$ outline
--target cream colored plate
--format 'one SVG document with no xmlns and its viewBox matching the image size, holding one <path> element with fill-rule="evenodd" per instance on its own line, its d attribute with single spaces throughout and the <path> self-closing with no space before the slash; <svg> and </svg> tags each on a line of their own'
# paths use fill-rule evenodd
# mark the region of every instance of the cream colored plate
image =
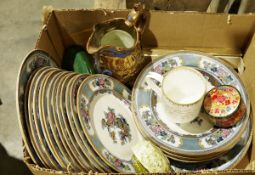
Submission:
<svg viewBox="0 0 255 175">
<path fill-rule="evenodd" d="M 47 166 L 45 166 L 54 169 L 59 169 L 58 165 L 53 157 L 50 152 L 48 146 L 44 143 L 46 143 L 45 140 L 42 135 L 42 129 L 38 121 L 38 104 L 37 106 L 38 100 L 38 93 L 40 85 L 41 82 L 46 73 L 51 71 L 55 69 L 53 68 L 45 68 L 38 71 L 38 75 L 34 77 L 31 83 L 31 87 L 29 93 L 28 100 L 28 104 L 29 120 L 31 132 L 35 143 L 36 143 L 36 148 L 38 151 L 43 160 Z"/>
<path fill-rule="evenodd" d="M 89 76 L 90 75 L 86 75 L 82 74 L 84 75 L 78 75 L 72 78 L 70 82 L 68 84 L 66 94 L 66 107 L 69 121 L 72 131 L 74 134 L 75 138 L 80 146 L 82 150 L 89 160 L 94 167 L 100 172 L 112 172 L 112 171 L 96 154 L 89 144 L 86 137 L 83 132 L 80 124 L 78 120 L 78 115 L 76 109 L 76 99 L 78 88 L 81 83 L 85 78 Z"/>
<path fill-rule="evenodd" d="M 58 106 L 57 105 L 57 89 L 60 83 L 61 85 L 63 78 L 63 77 L 69 73 L 71 72 L 64 71 L 57 75 L 55 79 L 53 79 L 51 87 L 49 94 L 49 98 L 47 100 L 47 109 L 49 116 L 49 123 L 52 133 L 53 131 L 53 136 L 57 144 L 57 145 L 62 153 L 68 161 L 69 168 L 70 167 L 75 171 L 77 171 L 81 169 L 81 165 L 78 164 L 76 159 L 66 142 L 65 138 L 62 136 L 60 127 L 58 122 L 57 111 Z"/>
<path fill-rule="evenodd" d="M 65 103 L 65 96 L 67 88 L 68 83 L 71 79 L 73 76 L 78 75 L 75 73 L 70 73 L 64 77 L 63 83 L 60 85 L 57 91 L 58 95 L 57 94 L 58 98 L 57 101 L 59 114 L 58 116 L 58 120 L 60 124 L 60 127 L 62 130 L 63 135 L 66 140 L 69 147 L 73 152 L 79 162 L 82 166 L 85 171 L 94 170 L 96 170 L 94 168 L 90 166 L 89 162 L 85 155 L 83 154 L 81 149 L 78 144 L 72 132 L 71 131 L 70 125 L 67 118 L 68 117 L 66 112 Z"/>
<path fill-rule="evenodd" d="M 35 162 L 39 165 L 41 165 L 41 163 L 44 167 L 48 167 L 47 166 L 37 148 L 38 147 L 37 142 L 36 143 L 33 135 L 32 130 L 33 129 L 31 129 L 29 120 L 31 116 L 29 113 L 28 107 L 30 102 L 28 101 L 29 99 L 29 94 L 33 91 L 34 87 L 34 82 L 33 83 L 32 85 L 32 81 L 34 81 L 34 80 L 34 77 L 36 77 L 40 74 L 42 70 L 47 69 L 49 68 L 47 67 L 43 67 L 45 68 L 39 68 L 35 70 L 34 71 L 34 72 L 30 74 L 29 81 L 28 79 L 24 95 L 24 115 L 26 116 L 27 130 L 28 134 L 26 139 L 31 140 L 28 142 L 31 142 L 31 146 L 29 146 L 30 151 L 31 150 L 34 150 L 35 152 L 33 156 L 37 157 L 37 158 Z"/>
<path fill-rule="evenodd" d="M 50 83 L 54 77 L 60 73 L 61 71 L 62 70 L 58 70 L 54 71 L 47 73 L 43 82 L 42 83 L 41 89 L 39 93 L 39 112 L 40 120 L 44 136 L 51 152 L 60 166 L 62 170 L 66 170 L 67 168 L 68 163 L 66 159 L 64 159 L 64 157 L 59 149 L 55 140 L 54 138 L 53 140 L 53 134 L 51 130 L 50 131 L 50 126 L 48 125 L 49 115 L 47 112 L 47 99 L 49 99 L 49 94 L 45 93 L 51 88 Z"/>
</svg>

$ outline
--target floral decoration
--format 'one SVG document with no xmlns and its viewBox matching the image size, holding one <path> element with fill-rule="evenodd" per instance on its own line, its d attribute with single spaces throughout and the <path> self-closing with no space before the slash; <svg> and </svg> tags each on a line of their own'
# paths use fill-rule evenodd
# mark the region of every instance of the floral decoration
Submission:
<svg viewBox="0 0 255 175">
<path fill-rule="evenodd" d="M 31 69 L 32 70 L 36 69 L 37 68 L 41 67 L 45 65 L 50 65 L 50 60 L 45 58 L 38 57 L 38 58 L 32 61 L 29 65 L 29 66 Z"/>
<path fill-rule="evenodd" d="M 109 79 L 103 77 L 99 77 L 94 80 L 96 81 L 93 81 L 93 86 L 95 87 L 99 87 L 101 89 L 106 88 L 112 85 L 111 84 L 111 83 Z"/>
<path fill-rule="evenodd" d="M 174 67 L 178 66 L 178 63 L 176 59 L 171 59 L 167 61 L 164 61 L 159 64 L 155 67 L 154 67 L 153 71 L 160 74 L 164 74 L 169 71 Z"/>
<path fill-rule="evenodd" d="M 161 126 L 158 122 L 156 118 L 154 118 L 149 110 L 147 110 L 142 113 L 142 117 L 144 118 L 144 122 L 145 121 L 147 126 L 149 126 L 150 130 L 154 133 L 156 137 L 160 137 L 163 140 L 169 142 L 173 144 L 176 142 L 175 139 L 175 137 L 171 134 L 166 131 L 166 129 Z"/>
<path fill-rule="evenodd" d="M 116 132 L 118 132 L 119 137 L 121 141 L 122 146 L 123 145 L 128 142 L 130 142 L 132 137 L 130 133 L 130 129 L 129 125 L 124 117 L 120 114 L 116 114 L 114 109 L 109 107 L 107 112 L 104 112 L 105 116 L 106 117 L 101 120 L 103 129 L 107 128 L 108 132 L 114 143 L 117 143 Z"/>
<path fill-rule="evenodd" d="M 224 84 L 230 84 L 234 85 L 235 82 L 234 81 L 233 77 L 227 72 L 226 71 L 224 67 L 220 66 L 217 64 L 203 60 L 202 64 L 203 64 L 204 69 L 214 73 L 223 83 L 224 81 Z"/>
<path fill-rule="evenodd" d="M 87 105 L 87 103 L 85 97 L 82 97 L 81 100 L 80 104 L 81 108 L 80 110 L 81 114 L 81 115 L 83 118 L 85 122 L 86 127 L 87 127 L 89 130 L 91 126 L 90 125 L 90 119 L 88 110 Z"/>
<path fill-rule="evenodd" d="M 232 132 L 233 134 L 233 129 L 229 128 L 225 129 L 226 128 L 221 128 L 214 132 L 207 138 L 204 140 L 210 145 L 215 145 L 219 143 L 229 136 Z"/>
<path fill-rule="evenodd" d="M 110 153 L 109 152 L 105 152 L 105 155 L 109 162 L 111 163 L 116 167 L 124 172 L 125 172 L 131 171 L 131 167 L 130 169 L 129 165 L 125 164 L 124 163 L 123 161 L 117 158 Z"/>
</svg>

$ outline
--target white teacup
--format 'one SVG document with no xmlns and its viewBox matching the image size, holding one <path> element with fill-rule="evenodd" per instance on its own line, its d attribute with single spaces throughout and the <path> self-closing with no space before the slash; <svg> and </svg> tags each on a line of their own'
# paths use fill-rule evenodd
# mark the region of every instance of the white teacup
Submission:
<svg viewBox="0 0 255 175">
<path fill-rule="evenodd" d="M 186 123 L 191 121 L 195 119 L 198 115 L 200 111 L 203 102 L 204 96 L 207 90 L 207 82 L 201 73 L 193 68 L 184 66 L 174 68 L 162 76 L 162 75 L 154 72 L 150 72 L 146 77 L 146 81 L 155 93 L 167 104 L 169 108 L 169 112 L 170 112 L 172 116 L 175 116 L 174 121 L 177 123 Z M 158 86 L 153 80 L 160 82 Z"/>
</svg>

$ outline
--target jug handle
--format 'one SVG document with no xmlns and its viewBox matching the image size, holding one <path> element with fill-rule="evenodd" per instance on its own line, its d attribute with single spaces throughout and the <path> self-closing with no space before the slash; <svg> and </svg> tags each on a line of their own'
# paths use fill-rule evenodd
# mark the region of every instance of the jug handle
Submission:
<svg viewBox="0 0 255 175">
<path fill-rule="evenodd" d="M 143 33 L 146 21 L 146 17 L 145 4 L 140 2 L 136 3 L 135 3 L 133 8 L 129 13 L 125 21 L 125 24 L 130 27 L 135 26 L 137 28 L 138 32 Z"/>
</svg>

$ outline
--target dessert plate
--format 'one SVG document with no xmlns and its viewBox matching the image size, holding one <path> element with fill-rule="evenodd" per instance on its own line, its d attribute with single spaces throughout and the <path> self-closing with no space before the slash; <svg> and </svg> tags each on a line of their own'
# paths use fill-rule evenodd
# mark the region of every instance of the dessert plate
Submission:
<svg viewBox="0 0 255 175">
<path fill-rule="evenodd" d="M 48 91 L 50 90 L 52 83 L 51 83 L 54 78 L 61 72 L 61 70 L 57 70 L 55 71 L 54 71 L 47 73 L 43 82 L 42 83 L 41 89 L 39 93 L 39 115 L 42 128 L 45 139 L 53 155 L 56 159 L 62 170 L 66 170 L 68 165 L 68 163 L 66 159 L 64 157 L 62 153 L 59 149 L 55 140 L 53 137 L 53 134 L 48 123 L 49 113 L 48 115 L 47 108 L 47 99 L 49 98 L 49 94 Z"/>
<path fill-rule="evenodd" d="M 129 89 L 113 78 L 103 75 L 91 75 L 83 81 L 78 90 L 77 99 L 77 108 L 78 114 L 82 128 L 87 138 L 91 145 L 97 153 L 99 157 L 113 169 L 119 172 L 135 172 L 131 159 L 132 153 L 131 147 L 142 139 L 142 138 L 133 120 L 130 101 L 131 98 Z"/>
<path fill-rule="evenodd" d="M 67 115 L 65 107 L 65 97 L 67 85 L 71 78 L 78 74 L 75 73 L 70 73 L 63 77 L 63 80 L 61 84 L 60 83 L 57 89 L 57 94 L 58 100 L 57 98 L 58 112 L 58 122 L 60 126 L 60 128 L 62 132 L 62 136 L 66 141 L 69 147 L 76 159 L 82 167 L 83 171 L 89 172 L 87 171 L 91 170 L 95 170 L 94 167 L 91 167 L 88 160 L 84 154 L 83 155 L 82 151 L 76 141 L 71 130 L 68 122 Z"/>
<path fill-rule="evenodd" d="M 59 88 L 59 84 L 61 84 L 64 76 L 68 74 L 70 72 L 64 71 L 57 75 L 55 79 L 53 80 L 49 94 L 49 98 L 47 100 L 47 104 L 48 102 L 47 108 L 49 116 L 49 125 L 53 134 L 53 136 L 59 148 L 62 152 L 63 156 L 64 154 L 68 161 L 68 166 L 75 171 L 77 171 L 81 169 L 81 166 L 77 161 L 73 153 L 66 142 L 67 142 L 63 136 L 62 135 L 62 131 L 59 124 L 57 114 L 58 116 L 58 108 L 57 101 L 58 97 L 57 90 Z"/>
<path fill-rule="evenodd" d="M 29 90 L 28 99 L 28 112 L 30 128 L 32 135 L 31 139 L 33 139 L 35 144 L 35 148 L 39 153 L 39 155 L 44 159 L 42 160 L 46 163 L 47 167 L 54 169 L 59 169 L 58 165 L 51 152 L 50 151 L 42 132 L 42 128 L 40 124 L 38 104 L 39 91 L 41 87 L 40 84 L 47 73 L 55 70 L 55 68 L 46 67 L 38 70 L 31 82 L 31 86 Z"/>
<path fill-rule="evenodd" d="M 64 112 L 62 113 L 66 119 L 64 119 L 65 127 L 68 127 L 68 131 L 67 133 L 69 137 L 70 139 L 71 137 L 72 142 L 76 149 L 83 158 L 83 161 L 86 161 L 88 165 L 88 168 L 95 171 L 104 172 L 104 170 L 97 164 L 89 159 L 88 154 L 89 156 L 88 151 L 84 144 L 83 144 L 81 139 L 78 133 L 74 123 L 71 109 L 70 102 L 71 97 L 76 97 L 71 92 L 72 88 L 71 84 L 76 80 L 79 75 L 76 75 L 72 77 L 65 83 L 67 83 L 66 88 L 64 91 L 64 94 L 62 94 L 63 97 L 61 98 L 64 98 L 63 102 L 65 103 L 60 106 Z M 88 76 L 89 75 L 83 75 L 83 79 Z"/>
<path fill-rule="evenodd" d="M 238 142 L 246 127 L 249 116 L 250 103 L 244 87 L 234 70 L 226 65 L 218 59 L 198 52 L 189 52 L 183 51 L 164 56 L 156 60 L 152 63 L 146 66 L 137 79 L 133 89 L 132 98 L 133 106 L 132 110 L 135 117 L 136 124 L 142 133 L 166 152 L 187 156 L 199 157 L 218 152 L 223 152 L 230 149 Z M 214 127 L 206 120 L 205 113 L 202 111 L 196 119 L 190 123 L 182 124 L 175 124 L 173 118 L 177 116 L 172 116 L 167 112 L 167 108 L 147 84 L 145 80 L 149 72 L 155 72 L 161 74 L 165 73 L 177 66 L 187 66 L 195 68 L 203 74 L 210 83 L 214 86 L 224 84 L 231 85 L 237 88 L 240 92 L 247 109 L 246 115 L 240 123 L 230 128 L 218 128 Z"/>
<path fill-rule="evenodd" d="M 19 69 L 17 85 L 17 89 L 16 98 L 17 106 L 18 112 L 17 110 L 19 121 L 19 126 L 22 134 L 22 138 L 24 142 L 24 144 L 33 162 L 39 165 L 43 165 L 42 164 L 40 160 L 36 154 L 33 147 L 30 142 L 29 137 L 29 135 L 27 127 L 29 127 L 27 115 L 26 117 L 25 112 L 25 108 L 27 108 L 24 104 L 24 97 L 25 91 L 27 84 L 28 80 L 30 76 L 33 71 L 40 67 L 48 66 L 57 67 L 57 65 L 53 60 L 46 52 L 39 50 L 35 50 L 31 52 L 30 52 L 23 61 L 20 68 Z"/>
<path fill-rule="evenodd" d="M 75 139 L 79 145 L 81 149 L 88 159 L 92 166 L 96 168 L 98 172 L 112 172 L 108 166 L 99 158 L 89 144 L 86 137 L 83 132 L 81 126 L 79 122 L 76 105 L 76 101 L 77 93 L 79 87 L 81 83 L 85 78 L 89 76 L 89 74 L 84 74 L 80 75 L 77 75 L 73 77 L 70 81 L 67 86 L 66 96 L 66 109 L 68 117 L 67 116 L 72 131 L 75 137 Z"/>
</svg>

